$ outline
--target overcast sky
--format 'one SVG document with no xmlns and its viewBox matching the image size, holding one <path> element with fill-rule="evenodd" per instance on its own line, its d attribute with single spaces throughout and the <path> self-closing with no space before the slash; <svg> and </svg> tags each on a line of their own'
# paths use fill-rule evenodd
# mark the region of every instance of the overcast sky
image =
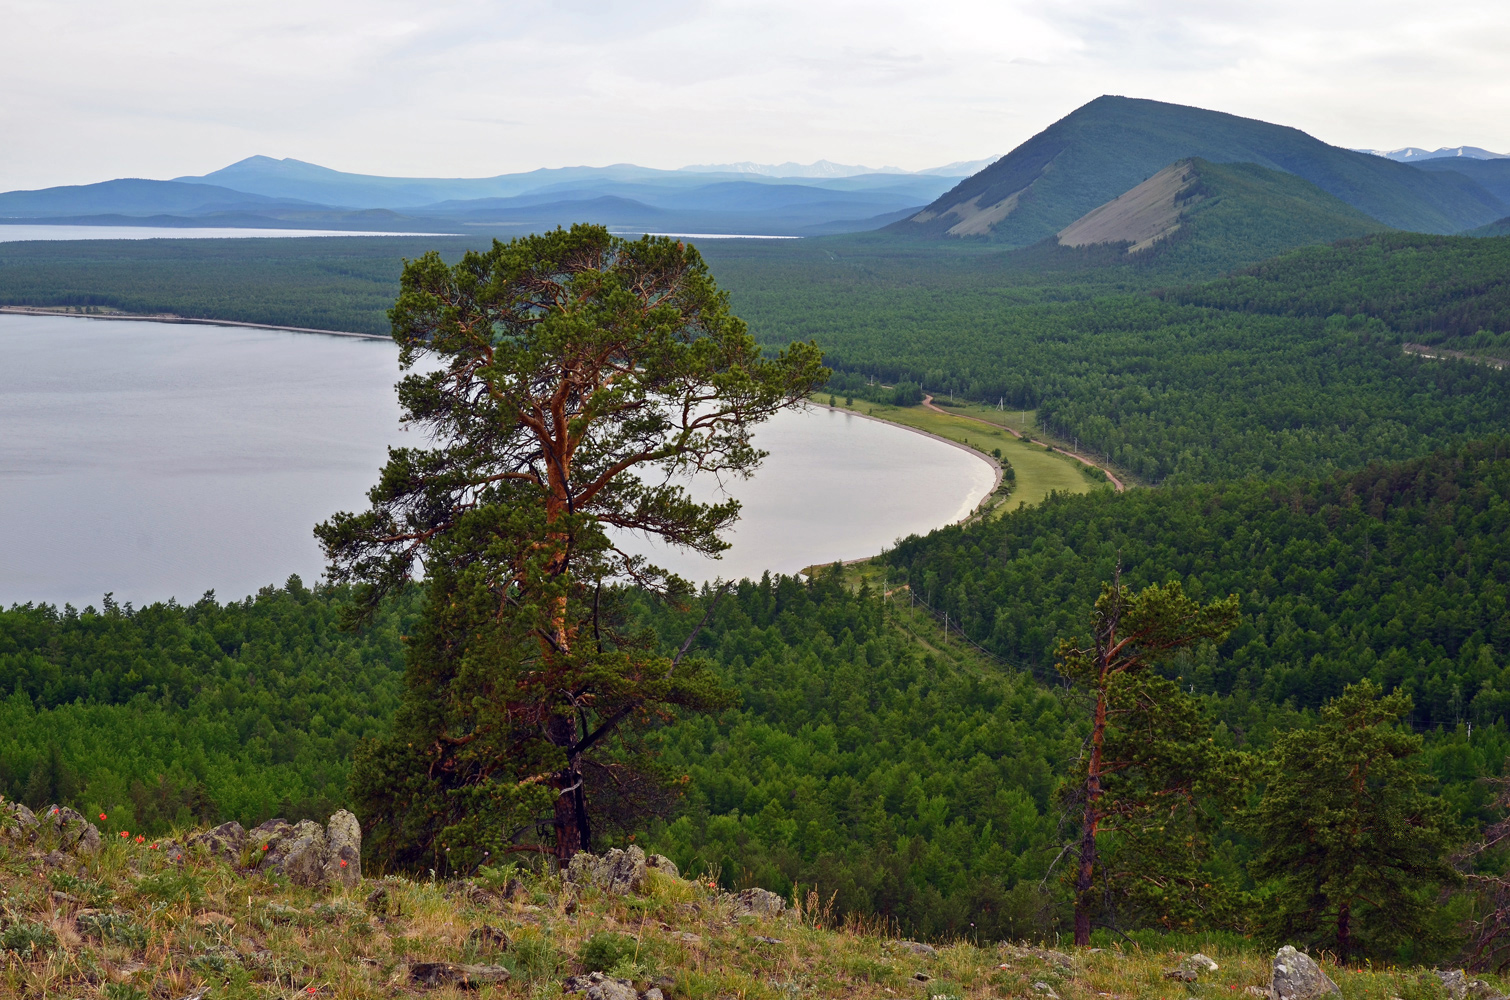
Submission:
<svg viewBox="0 0 1510 1000">
<path fill-rule="evenodd" d="M 299 158 L 344 170 L 395 175 L 480 176 L 551 166 L 629 162 L 658 167 L 737 161 L 830 160 L 914 169 L 1002 153 L 1100 93 L 1112 93 L 1191 104 L 1295 126 L 1336 145 L 1384 148 L 1470 144 L 1510 153 L 1510 21 L 1504 0 L 1303 0 L 1076 0 L 1062 3 L 1025 0 L 756 0 L 643 0 L 635 3 L 341 0 L 0 0 L 0 191 L 135 176 L 164 178 L 206 172 L 252 154 Z"/>
</svg>

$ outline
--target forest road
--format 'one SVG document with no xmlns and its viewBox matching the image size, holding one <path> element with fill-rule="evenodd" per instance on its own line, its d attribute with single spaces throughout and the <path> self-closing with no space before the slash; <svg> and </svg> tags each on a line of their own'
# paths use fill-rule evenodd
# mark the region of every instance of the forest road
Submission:
<svg viewBox="0 0 1510 1000">
<path fill-rule="evenodd" d="M 959 417 L 977 422 L 993 428 L 1006 431 L 1019 439 L 1023 437 L 1021 433 L 1003 424 L 999 424 L 966 414 L 952 413 L 937 406 L 933 402 L 934 396 L 925 394 L 922 405 L 935 412 L 945 415 Z M 1048 445 L 1053 451 L 1076 460 L 1089 467 L 1100 470 L 1113 484 L 1116 491 L 1121 492 L 1125 490 L 1124 483 L 1107 468 L 1076 452 Z"/>
</svg>

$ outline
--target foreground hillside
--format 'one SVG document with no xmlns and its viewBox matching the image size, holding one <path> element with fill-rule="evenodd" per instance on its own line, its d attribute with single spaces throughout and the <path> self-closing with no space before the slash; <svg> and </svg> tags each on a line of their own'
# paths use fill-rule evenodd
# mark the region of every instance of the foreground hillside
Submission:
<svg viewBox="0 0 1510 1000">
<path fill-rule="evenodd" d="M 121 835 L 93 849 L 63 849 L 44 821 L 40 837 L 27 841 L 11 826 L 0 838 L 0 997 L 101 997 L 111 1000 L 319 997 L 581 996 L 603 1000 L 911 996 L 933 1000 L 1016 997 L 1074 1000 L 1231 995 L 1308 999 L 1331 991 L 1293 993 L 1310 966 L 1291 956 L 1277 973 L 1269 950 L 1241 939 L 1192 936 L 1106 940 L 1093 949 L 1057 950 L 967 935 L 929 945 L 901 939 L 882 921 L 836 921 L 822 894 L 809 888 L 786 901 L 759 888 L 725 893 L 633 848 L 597 859 L 581 855 L 564 874 L 499 866 L 454 879 L 326 877 L 299 869 L 275 835 L 271 846 L 288 857 L 270 862 L 261 842 L 271 834 L 253 830 L 238 855 L 212 854 L 213 837 L 194 833 L 176 843 Z M 1322 965 L 1347 1000 L 1375 997 L 1445 1000 L 1498 996 L 1497 984 L 1409 969 L 1340 968 Z"/>
</svg>

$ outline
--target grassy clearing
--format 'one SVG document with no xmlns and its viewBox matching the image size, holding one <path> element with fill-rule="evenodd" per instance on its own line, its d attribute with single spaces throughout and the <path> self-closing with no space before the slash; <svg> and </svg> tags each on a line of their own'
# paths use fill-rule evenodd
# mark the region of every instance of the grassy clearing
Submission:
<svg viewBox="0 0 1510 1000">
<path fill-rule="evenodd" d="M 940 413 L 921 407 L 901 407 L 856 400 L 848 409 L 895 423 L 930 432 L 990 455 L 997 448 L 1016 471 L 1016 486 L 1008 502 L 997 510 L 1015 509 L 1019 503 L 1037 504 L 1054 491 L 1062 493 L 1085 493 L 1098 488 L 1110 488 L 1110 483 L 1102 479 L 1098 482 L 1077 461 L 1047 450 L 1042 444 L 1030 444 L 1003 430 L 985 426 L 962 415 Z M 981 407 L 960 407 L 958 412 L 972 416 L 993 415 L 1004 423 L 1009 419 L 1014 427 L 1023 420 L 1020 411 L 1005 413 Z M 1026 411 L 1028 424 L 1032 421 L 1033 411 Z M 1037 431 L 1030 429 L 1028 433 L 1037 436 Z M 843 399 L 837 399 L 843 409 Z"/>
<path fill-rule="evenodd" d="M 670 1000 L 872 997 L 965 1000 L 1056 995 L 1065 1000 L 1214 998 L 1269 984 L 1270 951 L 1238 938 L 1154 937 L 1138 942 L 1097 940 L 1100 950 L 1058 951 L 985 941 L 935 942 L 927 948 L 896 940 L 880 921 L 834 926 L 816 894 L 777 919 L 737 917 L 729 899 L 707 884 L 652 873 L 644 895 L 610 896 L 589 888 L 578 897 L 554 875 L 484 869 L 478 877 L 459 881 L 370 880 L 353 889 L 307 890 L 201 858 L 177 866 L 148 846 L 112 842 L 95 858 L 48 868 L 39 860 L 0 854 L 0 997 L 100 997 L 115 1000 L 305 997 L 560 997 L 562 979 L 596 965 L 643 990 L 657 985 Z M 1326 966 L 1348 1000 L 1438 997 L 1441 991 L 1418 970 L 1344 969 Z M 505 966 L 511 980 L 464 993 L 455 986 L 423 987 L 410 978 L 414 964 L 437 961 Z M 1221 965 L 1192 985 L 1165 980 L 1163 973 L 1196 947 Z M 380 887 L 386 902 L 370 901 Z"/>
</svg>

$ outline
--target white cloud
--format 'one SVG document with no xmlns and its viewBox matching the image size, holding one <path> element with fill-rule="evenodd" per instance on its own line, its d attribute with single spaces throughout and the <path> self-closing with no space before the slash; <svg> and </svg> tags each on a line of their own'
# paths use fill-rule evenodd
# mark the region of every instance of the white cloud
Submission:
<svg viewBox="0 0 1510 1000">
<path fill-rule="evenodd" d="M 181 0 L 0 0 L 0 189 L 201 172 L 254 153 L 289 156 L 367 173 L 466 176 L 579 163 L 633 162 L 669 168 L 691 162 L 831 160 L 920 167 L 1004 151 L 1091 98 L 1109 92 L 1189 103 L 1290 124 L 1342 146 L 1473 145 L 1510 152 L 1510 24 L 1498 3 L 1481 0 L 1430 6 L 1399 0 L 1348 2 L 1157 0 L 854 2 L 847 0 L 649 0 L 633 4 L 606 0 L 259 0 L 258 4 Z"/>
</svg>

